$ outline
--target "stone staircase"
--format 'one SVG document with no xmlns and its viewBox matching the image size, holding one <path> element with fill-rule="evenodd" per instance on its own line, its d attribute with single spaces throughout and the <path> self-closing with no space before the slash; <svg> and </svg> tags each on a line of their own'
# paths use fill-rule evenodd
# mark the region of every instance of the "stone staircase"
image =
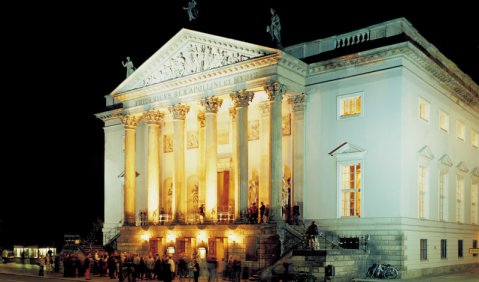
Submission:
<svg viewBox="0 0 479 282">
<path fill-rule="evenodd" d="M 308 248 L 307 241 L 304 235 L 306 230 L 305 225 L 283 225 L 283 251 L 281 257 L 272 265 L 264 269 L 261 274 L 260 279 L 264 280 L 268 277 L 272 277 L 272 280 L 288 280 L 294 277 L 302 274 L 311 275 L 318 281 L 326 281 L 326 266 L 331 265 L 334 267 L 334 281 L 338 282 L 345 281 L 352 281 L 353 278 L 364 277 L 363 270 L 367 268 L 367 260 L 369 255 L 369 251 L 364 249 L 346 249 L 341 247 L 339 238 L 335 232 L 320 232 L 318 239 L 319 248 L 318 245 L 315 251 Z M 254 279 L 258 279 L 257 275 Z"/>
</svg>

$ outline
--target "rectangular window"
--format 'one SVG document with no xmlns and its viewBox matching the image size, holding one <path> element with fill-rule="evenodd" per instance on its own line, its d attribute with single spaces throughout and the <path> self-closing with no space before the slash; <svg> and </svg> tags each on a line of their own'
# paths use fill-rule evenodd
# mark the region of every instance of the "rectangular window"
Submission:
<svg viewBox="0 0 479 282">
<path fill-rule="evenodd" d="M 420 239 L 420 260 L 427 260 L 427 239 Z"/>
<path fill-rule="evenodd" d="M 446 213 L 446 203 L 447 179 L 447 174 L 442 172 L 440 173 L 439 182 L 439 220 L 444 221 L 442 220 L 446 220 L 445 211 Z"/>
<path fill-rule="evenodd" d="M 440 111 L 440 117 L 439 115 L 440 123 L 440 129 L 444 130 L 445 132 L 449 132 L 449 115 L 446 113 L 442 111 Z"/>
<path fill-rule="evenodd" d="M 471 145 L 475 148 L 479 148 L 479 133 L 473 130 L 471 132 Z"/>
<path fill-rule="evenodd" d="M 474 177 L 472 178 L 471 191 L 471 223 L 474 224 L 478 224 L 478 205 L 479 183 L 479 179 L 478 177 Z"/>
<path fill-rule="evenodd" d="M 464 176 L 458 174 L 456 178 L 456 222 L 463 223 L 464 221 L 464 198 L 463 200 L 464 194 Z"/>
<path fill-rule="evenodd" d="M 458 240 L 458 256 L 459 258 L 463 258 L 464 254 L 463 256 L 463 240 Z"/>
<path fill-rule="evenodd" d="M 341 165 L 341 182 L 342 210 L 342 216 L 355 216 L 360 217 L 360 204 L 361 182 L 361 163 L 354 163 L 356 164 Z"/>
<path fill-rule="evenodd" d="M 424 167 L 419 167 L 418 172 L 418 193 L 419 191 L 418 200 L 418 214 L 419 218 L 425 218 L 426 216 L 426 195 L 428 183 L 428 169 Z"/>
<path fill-rule="evenodd" d="M 363 98 L 362 100 L 363 93 L 358 94 L 346 95 L 338 97 L 338 106 L 339 118 L 343 118 L 360 115 L 362 112 L 363 105 L 362 104 Z"/>
<path fill-rule="evenodd" d="M 441 239 L 441 259 L 447 259 L 447 240 L 445 239 Z"/>
<path fill-rule="evenodd" d="M 478 240 L 473 240 L 473 244 L 472 247 L 474 248 L 478 248 Z M 475 253 L 474 252 L 473 257 L 477 257 L 478 255 L 479 254 Z"/>
<path fill-rule="evenodd" d="M 427 101 L 421 98 L 419 98 L 419 118 L 420 118 L 426 121 L 429 121 L 430 117 L 430 103 Z"/>
<path fill-rule="evenodd" d="M 465 127 L 464 123 L 460 121 L 456 121 L 456 134 L 457 138 L 463 141 L 465 140 Z"/>
</svg>

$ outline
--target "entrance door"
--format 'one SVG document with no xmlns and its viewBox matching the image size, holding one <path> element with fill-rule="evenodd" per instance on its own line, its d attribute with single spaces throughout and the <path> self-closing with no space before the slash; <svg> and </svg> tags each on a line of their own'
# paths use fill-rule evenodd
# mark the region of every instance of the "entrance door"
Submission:
<svg viewBox="0 0 479 282">
<path fill-rule="evenodd" d="M 218 188 L 217 194 L 218 196 L 217 201 L 218 213 L 233 212 L 228 210 L 229 206 L 229 183 L 230 179 L 229 171 L 221 171 L 223 172 L 218 172 L 217 183 L 217 190 Z"/>
</svg>

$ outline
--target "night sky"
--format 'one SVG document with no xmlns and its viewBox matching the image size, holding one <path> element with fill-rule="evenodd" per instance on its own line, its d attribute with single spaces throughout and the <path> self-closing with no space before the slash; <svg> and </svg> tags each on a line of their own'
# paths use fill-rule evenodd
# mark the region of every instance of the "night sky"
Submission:
<svg viewBox="0 0 479 282">
<path fill-rule="evenodd" d="M 7 13 L 12 20 L 2 20 L 2 62 L 3 134 L 2 167 L 3 183 L 0 196 L 0 246 L 10 247 L 14 244 L 60 244 L 65 233 L 86 234 L 95 218 L 103 218 L 103 123 L 93 115 L 105 110 L 103 95 L 109 94 L 125 77 L 125 70 L 121 63 L 129 55 L 137 68 L 183 27 L 204 32 L 267 46 L 274 47 L 266 28 L 270 21 L 270 7 L 274 7 L 281 19 L 283 45 L 287 46 L 350 31 L 399 17 L 406 17 L 423 36 L 479 83 L 479 35 L 476 9 L 459 1 L 450 1 L 447 6 L 418 8 L 416 2 L 382 1 L 380 6 L 362 0 L 352 5 L 336 1 L 264 1 L 260 0 L 228 1 L 197 0 L 200 18 L 189 23 L 187 12 L 181 8 L 187 6 L 188 0 L 158 0 L 154 1 L 129 1 L 125 4 L 100 4 L 87 1 L 68 1 L 60 5 L 46 3 L 34 4 L 21 3 L 16 7 L 3 10 L 3 19 Z"/>
</svg>

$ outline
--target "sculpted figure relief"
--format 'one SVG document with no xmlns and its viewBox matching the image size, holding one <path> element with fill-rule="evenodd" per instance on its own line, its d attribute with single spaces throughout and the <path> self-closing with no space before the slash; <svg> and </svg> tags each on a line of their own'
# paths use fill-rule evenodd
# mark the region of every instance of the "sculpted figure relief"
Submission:
<svg viewBox="0 0 479 282">
<path fill-rule="evenodd" d="M 183 10 L 186 10 L 188 14 L 189 18 L 189 21 L 191 21 L 197 18 L 198 16 L 198 10 L 196 7 L 197 4 L 195 0 L 192 0 L 188 2 L 188 7 L 183 7 Z"/>
</svg>

